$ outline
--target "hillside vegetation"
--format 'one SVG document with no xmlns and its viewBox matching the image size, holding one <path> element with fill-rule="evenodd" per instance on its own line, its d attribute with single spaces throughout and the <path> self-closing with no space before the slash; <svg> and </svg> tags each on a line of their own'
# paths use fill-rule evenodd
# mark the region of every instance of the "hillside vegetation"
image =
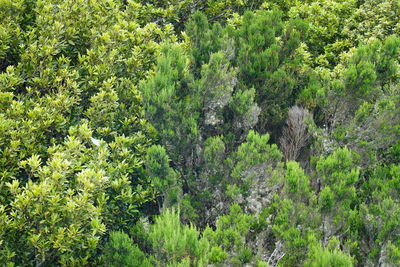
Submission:
<svg viewBox="0 0 400 267">
<path fill-rule="evenodd" d="M 270 266 L 400 266 L 400 2 L 396 0 L 191 0 L 0 0 L 0 266 L 168 266 L 172 267 L 231 266 L 263 267 Z"/>
</svg>

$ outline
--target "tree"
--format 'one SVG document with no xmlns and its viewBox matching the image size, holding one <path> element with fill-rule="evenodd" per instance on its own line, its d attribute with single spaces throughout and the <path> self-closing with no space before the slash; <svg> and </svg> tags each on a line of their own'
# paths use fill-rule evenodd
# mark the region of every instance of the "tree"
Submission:
<svg viewBox="0 0 400 267">
<path fill-rule="evenodd" d="M 6 184 L 10 195 L 10 203 L 1 205 L 3 210 L 10 211 L 2 216 L 2 241 L 6 243 L 8 248 L 17 251 L 23 249 L 24 253 L 15 253 L 8 261 L 17 264 L 29 265 L 33 262 L 39 266 L 44 264 L 57 263 L 63 265 L 75 265 L 87 264 L 89 260 L 94 254 L 98 242 L 106 228 L 102 216 L 105 209 L 105 198 L 109 180 L 105 175 L 104 166 L 106 162 L 108 152 L 105 145 L 94 151 L 85 147 L 90 141 L 90 132 L 82 126 L 73 134 L 67 138 L 63 144 L 50 148 L 50 156 L 46 165 L 42 165 L 40 156 L 34 155 L 25 161 L 21 162 L 22 166 L 26 166 L 31 176 L 28 182 L 24 184 L 16 179 Z"/>
<path fill-rule="evenodd" d="M 160 194 L 163 197 L 157 201 L 159 206 L 160 213 L 161 211 L 161 204 L 164 207 L 170 207 L 175 204 L 177 204 L 179 200 L 180 190 L 180 185 L 178 181 L 178 174 L 169 166 L 170 160 L 164 148 L 158 145 L 153 145 L 147 149 L 146 159 L 145 166 L 147 171 L 146 172 L 155 188 L 156 192 Z"/>
<path fill-rule="evenodd" d="M 301 71 L 300 66 L 301 55 L 297 54 L 296 51 L 299 47 L 301 42 L 306 35 L 307 29 L 307 25 L 299 20 L 290 21 L 286 27 L 282 21 L 282 15 L 279 11 L 261 12 L 254 13 L 252 12 L 246 12 L 243 18 L 243 22 L 236 34 L 238 51 L 236 62 L 239 68 L 239 79 L 243 85 L 248 88 L 256 88 L 256 100 L 261 109 L 261 114 L 258 126 L 261 132 L 272 131 L 278 126 L 281 126 L 287 109 L 294 104 L 297 94 L 301 91 L 306 75 Z"/>
<path fill-rule="evenodd" d="M 307 266 L 400 265 L 399 209 L 400 167 L 399 0 L 228 0 L 201 1 L 177 0 L 116 0 L 0 0 L 0 266 L 8 266 L 178 266 L 284 266 L 303 265 Z"/>
<path fill-rule="evenodd" d="M 148 236 L 153 248 L 155 257 L 161 265 L 169 264 L 171 266 L 177 266 L 177 264 L 181 264 L 184 266 L 207 266 L 208 262 L 208 256 L 209 244 L 206 238 L 200 236 L 200 234 L 193 225 L 182 225 L 180 221 L 180 212 L 178 211 L 166 209 L 155 221 L 155 224 L 151 226 Z"/>
<path fill-rule="evenodd" d="M 225 150 L 218 160 L 221 165 L 225 159 L 228 152 L 236 148 L 248 131 L 257 121 L 258 109 L 254 101 L 254 91 L 236 91 L 236 71 L 231 65 L 225 53 L 221 51 L 209 55 L 207 64 L 202 64 L 201 69 L 191 71 L 187 64 L 187 58 L 179 46 L 166 46 L 159 60 L 155 74 L 147 83 L 142 84 L 145 106 L 149 120 L 159 132 L 160 140 L 165 147 L 171 159 L 171 164 L 179 173 L 183 180 L 183 192 L 188 194 L 184 196 L 182 210 L 185 217 L 193 209 L 192 205 L 202 212 L 216 204 L 212 198 L 206 197 L 212 192 L 217 192 L 219 188 L 209 188 L 211 180 L 215 179 L 216 173 L 212 171 L 212 164 L 205 158 L 214 144 L 211 140 L 219 135 L 221 140 L 216 145 L 227 144 L 227 148 L 217 148 Z M 214 218 L 214 215 L 202 215 L 202 219 Z M 196 16 L 201 18 L 201 14 Z M 195 23 L 196 19 L 190 23 Z"/>
<path fill-rule="evenodd" d="M 261 135 L 251 130 L 247 137 L 246 142 L 242 143 L 238 148 L 228 159 L 228 166 L 231 166 L 231 171 L 229 179 L 227 183 L 235 186 L 239 189 L 239 193 L 232 196 L 234 200 L 238 201 L 242 196 L 241 204 L 245 207 L 245 211 L 259 213 L 268 202 L 268 198 L 265 197 L 272 191 L 277 189 L 273 179 L 275 172 L 279 172 L 281 168 L 280 163 L 282 155 L 275 144 L 271 145 L 268 144 L 269 138 L 269 134 Z"/>
<path fill-rule="evenodd" d="M 323 237 L 322 235 L 323 244 L 326 244 L 327 240 L 338 232 L 348 224 L 349 220 L 352 216 L 356 202 L 356 192 L 355 183 L 359 180 L 360 170 L 354 167 L 354 162 L 356 158 L 356 155 L 346 148 L 340 148 L 336 151 L 325 158 L 321 157 L 317 163 L 316 168 L 318 177 L 321 181 L 323 187 L 319 195 L 319 201 L 321 214 L 323 215 Z"/>
<path fill-rule="evenodd" d="M 123 232 L 111 232 L 109 239 L 107 243 L 104 248 L 104 266 L 121 266 L 128 267 L 141 266 L 148 267 L 153 266 L 147 258 L 148 256 L 139 249 L 137 245 L 134 245 L 128 235 Z"/>
<path fill-rule="evenodd" d="M 201 79 L 199 82 L 199 92 L 201 92 L 202 98 L 202 110 L 204 118 L 204 127 L 206 128 L 204 132 L 208 135 L 218 129 L 214 129 L 219 125 L 223 125 L 223 113 L 224 109 L 232 99 L 232 93 L 237 81 L 235 71 L 229 68 L 229 63 L 222 52 L 211 55 L 209 63 L 202 66 Z M 221 131 L 216 131 L 218 133 L 223 133 Z M 207 130 L 208 126 L 212 129 Z"/>
<path fill-rule="evenodd" d="M 193 80 L 190 74 L 187 70 L 186 59 L 182 49 L 177 46 L 167 46 L 163 48 L 161 57 L 159 59 L 155 74 L 148 82 L 142 85 L 142 89 L 144 97 L 144 104 L 147 116 L 159 133 L 161 143 L 166 147 L 174 166 L 184 180 L 186 190 L 188 190 L 189 184 L 189 178 L 197 160 L 196 154 L 197 145 L 199 141 L 199 127 L 198 123 L 200 115 L 200 106 L 201 104 L 199 92 L 192 86 Z"/>
<path fill-rule="evenodd" d="M 398 35 L 400 30 L 399 26 L 398 26 L 400 10 L 398 2 L 390 0 L 379 1 L 373 0 L 367 0 L 362 2 L 358 9 L 353 12 L 351 17 L 346 24 L 344 31 L 348 33 L 346 37 L 351 40 L 356 44 L 372 38 L 375 38 L 379 40 L 383 40 L 389 36 L 394 34 Z"/>
<path fill-rule="evenodd" d="M 357 43 L 353 43 L 347 38 L 345 29 L 351 21 L 351 17 L 356 12 L 357 6 L 357 1 L 353 0 L 342 1 L 332 0 L 317 0 L 315 1 L 298 2 L 293 5 L 289 12 L 289 17 L 293 19 L 298 18 L 303 19 L 308 23 L 314 26 L 310 27 L 309 38 L 305 42 L 312 57 L 311 63 L 315 66 L 319 66 L 329 68 L 335 67 L 340 62 L 339 55 L 343 52 L 358 44 Z"/>
<path fill-rule="evenodd" d="M 255 218 L 251 215 L 244 213 L 238 204 L 233 204 L 230 208 L 229 214 L 224 216 L 219 217 L 216 223 L 216 230 L 214 231 L 207 227 L 204 232 L 204 237 L 210 242 L 211 248 L 210 257 L 213 262 L 219 264 L 231 264 L 234 266 L 239 266 L 251 262 L 253 256 L 251 251 L 247 247 L 247 242 L 250 229 Z"/>
<path fill-rule="evenodd" d="M 399 59 L 394 55 L 399 52 L 398 37 L 390 36 L 384 42 L 376 41 L 368 45 L 360 46 L 352 55 L 340 73 L 340 77 L 329 82 L 325 86 L 325 97 L 321 104 L 321 114 L 324 118 L 324 126 L 322 130 L 323 135 L 318 134 L 314 135 L 321 142 L 323 153 L 332 153 L 335 146 L 347 146 L 361 155 L 361 163 L 365 167 L 371 163 L 371 157 L 379 161 L 378 154 L 387 156 L 388 152 L 378 153 L 372 151 L 388 151 L 396 142 L 396 127 L 392 127 L 398 120 L 398 115 L 395 108 L 398 104 L 398 93 L 397 78 L 398 69 L 396 65 Z"/>
<path fill-rule="evenodd" d="M 143 159 L 152 137 L 152 128 L 144 118 L 141 95 L 136 87 L 152 68 L 161 43 L 173 35 L 170 27 L 162 27 L 167 31 L 160 33 L 154 23 L 143 26 L 131 20 L 118 1 L 97 1 L 4 1 L 0 3 L 0 15 L 5 18 L 0 23 L 0 123 L 0 185 L 1 225 L 0 243 L 7 244 L 1 255 L 1 264 L 8 262 L 18 265 L 84 265 L 94 261 L 98 245 L 107 229 L 126 230 L 140 217 L 143 205 L 153 200 L 154 190 L 148 178 L 143 173 Z"/>
<path fill-rule="evenodd" d="M 398 258 L 396 260 L 396 250 L 398 246 L 397 240 L 399 239 L 399 213 L 400 207 L 398 203 L 399 194 L 398 185 L 400 178 L 400 170 L 399 165 L 391 165 L 390 167 L 382 166 L 377 167 L 369 173 L 368 179 L 363 185 L 361 189 L 363 193 L 364 200 L 360 207 L 360 214 L 362 226 L 362 233 L 365 240 L 365 249 L 368 253 L 367 258 L 362 260 L 370 264 L 397 264 Z"/>
<path fill-rule="evenodd" d="M 315 244 L 311 246 L 310 252 L 307 260 L 304 266 L 317 267 L 328 266 L 332 267 L 334 266 L 349 267 L 353 266 L 353 259 L 348 255 L 333 245 L 336 242 L 332 242 L 331 246 L 324 248 L 319 244 Z"/>
<path fill-rule="evenodd" d="M 308 144 L 309 138 L 307 131 L 307 120 L 311 120 L 311 114 L 305 109 L 301 108 L 296 105 L 289 110 L 285 128 L 283 128 L 282 136 L 280 140 L 281 149 L 287 160 L 296 160 L 299 156 L 300 150 Z"/>
<path fill-rule="evenodd" d="M 185 31 L 190 39 L 190 51 L 192 55 L 193 59 L 193 68 L 195 72 L 201 70 L 201 65 L 209 63 L 210 55 L 219 51 L 223 49 L 226 44 L 226 40 L 227 34 L 223 29 L 220 24 L 217 23 L 210 26 L 207 17 L 203 13 L 198 11 L 191 16 L 189 20 L 185 26 Z"/>
<path fill-rule="evenodd" d="M 304 262 L 308 251 L 307 246 L 307 236 L 317 230 L 321 222 L 316 205 L 316 200 L 311 187 L 310 178 L 304 172 L 297 162 L 289 161 L 286 164 L 286 169 L 284 174 L 279 181 L 283 183 L 282 190 L 275 195 L 274 202 L 271 206 L 275 208 L 273 215 L 273 222 L 272 229 L 276 239 L 275 248 L 268 261 L 270 264 L 276 266 L 277 264 L 290 265 L 300 264 Z"/>
</svg>

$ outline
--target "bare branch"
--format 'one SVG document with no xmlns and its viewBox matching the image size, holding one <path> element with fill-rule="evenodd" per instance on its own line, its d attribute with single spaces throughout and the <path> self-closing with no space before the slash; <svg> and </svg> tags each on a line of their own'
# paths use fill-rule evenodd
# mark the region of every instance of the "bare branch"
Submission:
<svg viewBox="0 0 400 267">
<path fill-rule="evenodd" d="M 296 160 L 300 153 L 301 148 L 307 145 L 309 140 L 309 135 L 307 131 L 307 125 L 305 122 L 306 120 L 311 118 L 311 114 L 305 109 L 297 106 L 293 106 L 289 111 L 287 120 L 281 136 L 280 141 L 281 150 L 287 160 Z"/>
</svg>

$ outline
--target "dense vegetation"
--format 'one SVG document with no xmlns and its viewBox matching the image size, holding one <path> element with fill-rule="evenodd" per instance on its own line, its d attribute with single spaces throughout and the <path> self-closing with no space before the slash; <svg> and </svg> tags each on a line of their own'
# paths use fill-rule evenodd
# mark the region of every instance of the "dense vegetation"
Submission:
<svg viewBox="0 0 400 267">
<path fill-rule="evenodd" d="M 214 1 L 64 0 L 0 0 L 0 266 L 353 266 L 400 266 L 400 2 L 396 0 L 218 0 Z"/>
</svg>

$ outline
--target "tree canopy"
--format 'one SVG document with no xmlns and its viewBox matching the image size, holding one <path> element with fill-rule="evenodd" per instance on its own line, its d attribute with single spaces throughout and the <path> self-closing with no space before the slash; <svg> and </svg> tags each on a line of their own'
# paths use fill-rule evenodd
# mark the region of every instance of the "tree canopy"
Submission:
<svg viewBox="0 0 400 267">
<path fill-rule="evenodd" d="M 284 0 L 175 1 L 105 0 L 0 0 L 0 266 L 7 266 L 278 266 L 400 266 L 400 2 L 396 0 Z"/>
</svg>

